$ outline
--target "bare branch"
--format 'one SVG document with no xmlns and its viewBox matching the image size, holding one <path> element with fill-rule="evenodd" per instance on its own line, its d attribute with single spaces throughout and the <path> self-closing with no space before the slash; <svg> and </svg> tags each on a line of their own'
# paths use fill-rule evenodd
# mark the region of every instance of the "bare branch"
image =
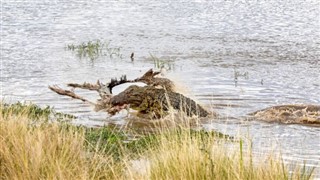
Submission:
<svg viewBox="0 0 320 180">
<path fill-rule="evenodd" d="M 86 82 L 82 84 L 73 83 L 69 83 L 67 84 L 69 87 L 78 88 L 91 90 L 95 90 L 97 91 L 101 88 L 101 84 L 98 80 L 97 84 L 86 83 Z"/>
<path fill-rule="evenodd" d="M 80 96 L 76 95 L 73 91 L 65 90 L 56 85 L 53 86 L 48 86 L 49 89 L 57 93 L 58 94 L 68 96 L 72 98 L 82 100 L 83 102 L 87 102 L 94 105 L 96 104 Z"/>
</svg>

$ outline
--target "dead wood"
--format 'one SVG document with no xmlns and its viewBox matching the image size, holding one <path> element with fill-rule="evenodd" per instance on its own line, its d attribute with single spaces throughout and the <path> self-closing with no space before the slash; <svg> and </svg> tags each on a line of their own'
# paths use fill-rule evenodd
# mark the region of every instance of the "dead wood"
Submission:
<svg viewBox="0 0 320 180">
<path fill-rule="evenodd" d="M 80 96 L 75 94 L 74 92 L 69 90 L 65 90 L 56 85 L 52 86 L 49 86 L 49 89 L 57 93 L 58 94 L 68 96 L 73 98 L 76 99 L 82 100 L 83 102 L 87 102 L 91 104 L 95 104 L 94 105 L 96 104 Z"/>
<path fill-rule="evenodd" d="M 97 91 L 100 97 L 101 98 L 96 101 L 96 103 L 94 103 L 78 95 L 72 90 L 65 90 L 56 85 L 52 86 L 49 86 L 49 89 L 55 92 L 60 95 L 68 96 L 74 99 L 78 99 L 84 102 L 90 103 L 91 104 L 95 106 L 95 111 L 105 110 L 111 114 L 115 114 L 117 112 L 122 109 L 112 108 L 110 106 L 110 100 L 112 97 L 112 88 L 121 84 L 129 82 L 134 82 L 132 81 L 127 79 L 125 75 L 122 75 L 119 81 L 117 78 L 112 78 L 110 82 L 105 84 L 101 83 L 98 79 L 97 83 L 90 83 L 84 82 L 83 84 L 73 83 L 68 83 L 67 86 L 74 88 L 72 89 L 78 88 L 88 90 Z"/>
<path fill-rule="evenodd" d="M 84 82 L 83 84 L 71 83 L 66 84 L 70 87 L 77 88 L 78 88 L 90 90 L 95 90 L 97 91 L 103 86 L 98 80 L 96 84 L 93 84 Z"/>
</svg>

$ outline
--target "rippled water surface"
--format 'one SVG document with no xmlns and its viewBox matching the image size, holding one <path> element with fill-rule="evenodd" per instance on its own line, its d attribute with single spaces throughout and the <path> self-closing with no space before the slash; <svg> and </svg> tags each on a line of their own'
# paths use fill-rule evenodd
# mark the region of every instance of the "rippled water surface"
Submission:
<svg viewBox="0 0 320 180">
<path fill-rule="evenodd" d="M 229 134 L 241 133 L 250 135 L 253 141 L 254 150 L 261 153 L 280 150 L 287 162 L 305 163 L 309 166 L 320 166 L 320 129 L 296 125 L 268 124 L 254 121 L 250 122 L 241 120 L 248 113 L 277 104 L 320 104 L 320 4 L 318 0 L 268 1 L 207 1 L 201 0 L 189 1 L 122 1 L 21 1 L 3 0 L 1 4 L 1 96 L 7 101 L 31 101 L 37 104 L 53 106 L 59 111 L 78 115 L 80 124 L 95 125 L 102 125 L 109 122 L 123 123 L 123 120 L 111 120 L 102 112 L 93 112 L 91 106 L 70 98 L 60 96 L 48 90 L 47 85 L 57 84 L 62 87 L 69 82 L 94 82 L 99 79 L 103 81 L 125 74 L 132 79 L 137 77 L 150 68 L 155 66 L 150 54 L 162 60 L 168 70 L 167 76 L 175 80 L 184 92 L 218 113 L 235 119 L 205 123 L 204 128 L 216 129 Z M 122 59 L 118 57 L 101 56 L 93 62 L 86 58 L 80 59 L 74 54 L 64 48 L 69 44 L 78 44 L 97 39 L 110 42 L 110 47 L 121 47 Z M 97 97 L 93 92 L 79 91 L 80 95 L 85 96 L 94 101 Z M 131 62 L 129 57 L 131 52 L 135 52 L 135 61 Z"/>
</svg>

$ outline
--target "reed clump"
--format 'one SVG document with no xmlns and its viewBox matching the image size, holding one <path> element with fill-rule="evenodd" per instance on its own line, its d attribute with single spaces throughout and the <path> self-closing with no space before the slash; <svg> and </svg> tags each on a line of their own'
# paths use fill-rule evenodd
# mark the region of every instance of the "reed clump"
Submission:
<svg viewBox="0 0 320 180">
<path fill-rule="evenodd" d="M 154 68 L 158 69 L 165 68 L 167 70 L 171 70 L 175 68 L 174 62 L 171 60 L 167 60 L 161 59 L 155 56 L 150 53 L 149 52 L 150 56 L 150 60 L 151 59 L 153 60 Z"/>
<path fill-rule="evenodd" d="M 110 42 L 104 42 L 99 40 L 95 40 L 93 41 L 84 42 L 82 43 L 77 45 L 75 44 L 69 44 L 66 46 L 66 50 L 76 52 L 76 54 L 80 59 L 85 58 L 89 58 L 90 60 L 94 60 L 102 56 L 109 56 L 110 58 L 117 57 L 122 59 L 121 47 L 110 47 Z"/>
</svg>

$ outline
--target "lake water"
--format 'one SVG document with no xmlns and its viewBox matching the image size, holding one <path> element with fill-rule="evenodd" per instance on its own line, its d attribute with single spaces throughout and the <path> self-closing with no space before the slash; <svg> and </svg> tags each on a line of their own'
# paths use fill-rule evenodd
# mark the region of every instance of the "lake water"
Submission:
<svg viewBox="0 0 320 180">
<path fill-rule="evenodd" d="M 21 101 L 31 101 L 37 104 L 54 106 L 57 111 L 74 114 L 79 117 L 78 123 L 93 126 L 100 126 L 109 122 L 124 123 L 122 119 L 110 120 L 104 112 L 93 112 L 93 107 L 71 98 L 59 96 L 48 89 L 48 85 L 57 84 L 63 88 L 68 82 L 95 82 L 99 79 L 105 82 L 125 74 L 131 79 L 141 76 L 146 70 L 155 67 L 151 55 L 161 59 L 167 69 L 167 76 L 175 80 L 187 95 L 222 115 L 233 118 L 203 124 L 204 128 L 218 130 L 231 135 L 238 134 L 248 134 L 253 142 L 253 150 L 258 153 L 267 153 L 271 151 L 281 152 L 285 161 L 301 164 L 305 162 L 307 166 L 320 168 L 320 128 L 292 125 L 273 124 L 242 120 L 246 114 L 264 108 L 281 104 L 320 104 L 320 0 L 266 1 L 239 1 L 220 0 L 214 1 L 197 0 L 179 1 L 133 1 L 129 0 L 109 1 L 98 0 L 94 1 L 23 1 L 3 0 L 1 4 L 1 97 L 10 102 Z M 119 48 L 123 58 L 102 56 L 93 61 L 86 58 L 80 59 L 72 52 L 65 49 L 68 44 L 79 44 L 97 39 L 110 42 L 110 47 Z M 80 91 L 79 94 L 94 101 L 98 96 L 92 92 Z M 130 57 L 131 52 L 135 52 L 135 59 L 132 63 Z M 235 74 L 244 75 L 238 77 L 236 82 Z"/>
</svg>

